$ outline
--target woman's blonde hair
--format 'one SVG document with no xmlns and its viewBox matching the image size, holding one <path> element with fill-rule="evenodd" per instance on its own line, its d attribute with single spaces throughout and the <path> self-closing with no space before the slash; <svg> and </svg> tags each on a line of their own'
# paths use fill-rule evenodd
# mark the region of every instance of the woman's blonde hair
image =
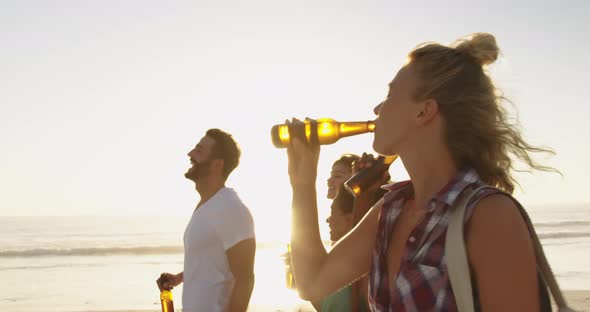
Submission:
<svg viewBox="0 0 590 312">
<path fill-rule="evenodd" d="M 516 125 L 509 123 L 506 110 L 500 104 L 506 100 L 496 88 L 484 70 L 484 66 L 493 63 L 500 52 L 493 35 L 485 33 L 476 33 L 459 40 L 449 46 L 432 43 L 421 44 L 409 54 L 410 64 L 417 71 L 420 82 L 414 94 L 416 100 L 436 99 L 445 124 L 444 138 L 449 146 L 453 159 L 459 168 L 469 167 L 476 170 L 484 182 L 511 193 L 517 183 L 512 174 L 514 167 L 511 155 L 516 156 L 532 169 L 547 171 L 557 171 L 552 168 L 540 165 L 531 158 L 530 152 L 543 152 L 554 154 L 552 150 L 531 145 L 523 139 Z"/>
</svg>

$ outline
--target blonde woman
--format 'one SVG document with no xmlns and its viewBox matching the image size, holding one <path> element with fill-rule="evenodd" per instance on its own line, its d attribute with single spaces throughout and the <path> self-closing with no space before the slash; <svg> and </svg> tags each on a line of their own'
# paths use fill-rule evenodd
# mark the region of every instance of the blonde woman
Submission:
<svg viewBox="0 0 590 312">
<path fill-rule="evenodd" d="M 445 262 L 444 251 L 449 209 L 463 190 L 484 185 L 493 186 L 480 192 L 467 204 L 464 229 L 465 239 L 477 310 L 492 311 L 539 311 L 543 290 L 539 285 L 533 246 L 526 226 L 517 208 L 518 203 L 510 195 L 516 183 L 512 174 L 514 156 L 534 169 L 551 170 L 536 163 L 529 156 L 531 152 L 549 152 L 528 144 L 513 125 L 509 124 L 501 105 L 502 99 L 483 67 L 496 61 L 499 51 L 492 34 L 478 33 L 448 46 L 432 43 L 420 45 L 409 54 L 409 63 L 400 69 L 389 85 L 388 97 L 373 110 L 377 116 L 373 147 L 381 155 L 399 155 L 410 177 L 409 181 L 395 183 L 386 187 L 389 191 L 353 230 L 335 245 L 328 255 L 321 243 L 318 227 L 315 183 L 320 146 L 307 146 L 297 139 L 288 150 L 290 182 L 293 190 L 293 222 L 292 243 L 294 268 L 301 296 L 310 300 L 317 300 L 368 274 L 370 307 L 374 311 L 453 311 L 457 309 Z"/>
</svg>

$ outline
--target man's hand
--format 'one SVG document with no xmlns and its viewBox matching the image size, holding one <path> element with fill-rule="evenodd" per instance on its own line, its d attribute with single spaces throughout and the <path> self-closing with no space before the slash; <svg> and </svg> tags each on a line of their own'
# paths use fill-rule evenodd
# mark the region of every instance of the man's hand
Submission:
<svg viewBox="0 0 590 312">
<path fill-rule="evenodd" d="M 183 273 L 176 274 L 166 273 L 162 273 L 156 282 L 160 291 L 164 290 L 171 290 L 175 287 L 182 283 L 183 279 Z"/>
</svg>

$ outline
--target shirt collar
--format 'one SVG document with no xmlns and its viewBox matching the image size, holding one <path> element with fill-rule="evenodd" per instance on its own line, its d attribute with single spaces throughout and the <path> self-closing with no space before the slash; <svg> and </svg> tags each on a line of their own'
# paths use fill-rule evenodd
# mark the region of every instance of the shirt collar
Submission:
<svg viewBox="0 0 590 312">
<path fill-rule="evenodd" d="M 466 188 L 479 180 L 479 176 L 475 170 L 469 168 L 459 171 L 455 177 L 444 187 L 437 194 L 432 200 L 451 206 L 457 198 L 463 191 Z"/>
<path fill-rule="evenodd" d="M 475 170 L 470 168 L 459 171 L 430 201 L 429 206 L 429 210 L 433 209 L 437 206 L 432 204 L 434 202 L 442 203 L 451 206 L 465 188 L 480 180 L 479 177 Z M 413 186 L 410 180 L 404 181 L 393 183 L 382 186 L 382 188 L 387 190 L 390 192 L 386 196 L 385 200 L 397 199 L 402 197 L 406 200 L 414 196 Z"/>
</svg>

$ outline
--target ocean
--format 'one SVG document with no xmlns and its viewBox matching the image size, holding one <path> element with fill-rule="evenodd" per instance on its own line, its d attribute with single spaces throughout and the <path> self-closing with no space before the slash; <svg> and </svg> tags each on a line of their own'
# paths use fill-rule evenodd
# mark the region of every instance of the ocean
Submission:
<svg viewBox="0 0 590 312">
<path fill-rule="evenodd" d="M 176 217 L 0 217 L 0 310 L 21 312 L 56 311 L 64 312 L 87 311 L 159 310 L 159 293 L 155 281 L 161 272 L 182 272 L 182 234 L 189 219 Z M 530 213 L 553 269 L 562 288 L 569 290 L 590 290 L 590 207 L 583 206 L 543 207 L 532 209 Z M 259 241 L 255 266 L 256 282 L 251 301 L 251 311 L 256 311 L 254 307 L 283 311 L 290 311 L 303 301 L 298 298 L 296 292 L 285 287 L 284 265 L 280 256 L 285 252 L 286 242 L 274 241 Z M 173 290 L 176 308 L 181 306 L 182 285 Z"/>
</svg>

